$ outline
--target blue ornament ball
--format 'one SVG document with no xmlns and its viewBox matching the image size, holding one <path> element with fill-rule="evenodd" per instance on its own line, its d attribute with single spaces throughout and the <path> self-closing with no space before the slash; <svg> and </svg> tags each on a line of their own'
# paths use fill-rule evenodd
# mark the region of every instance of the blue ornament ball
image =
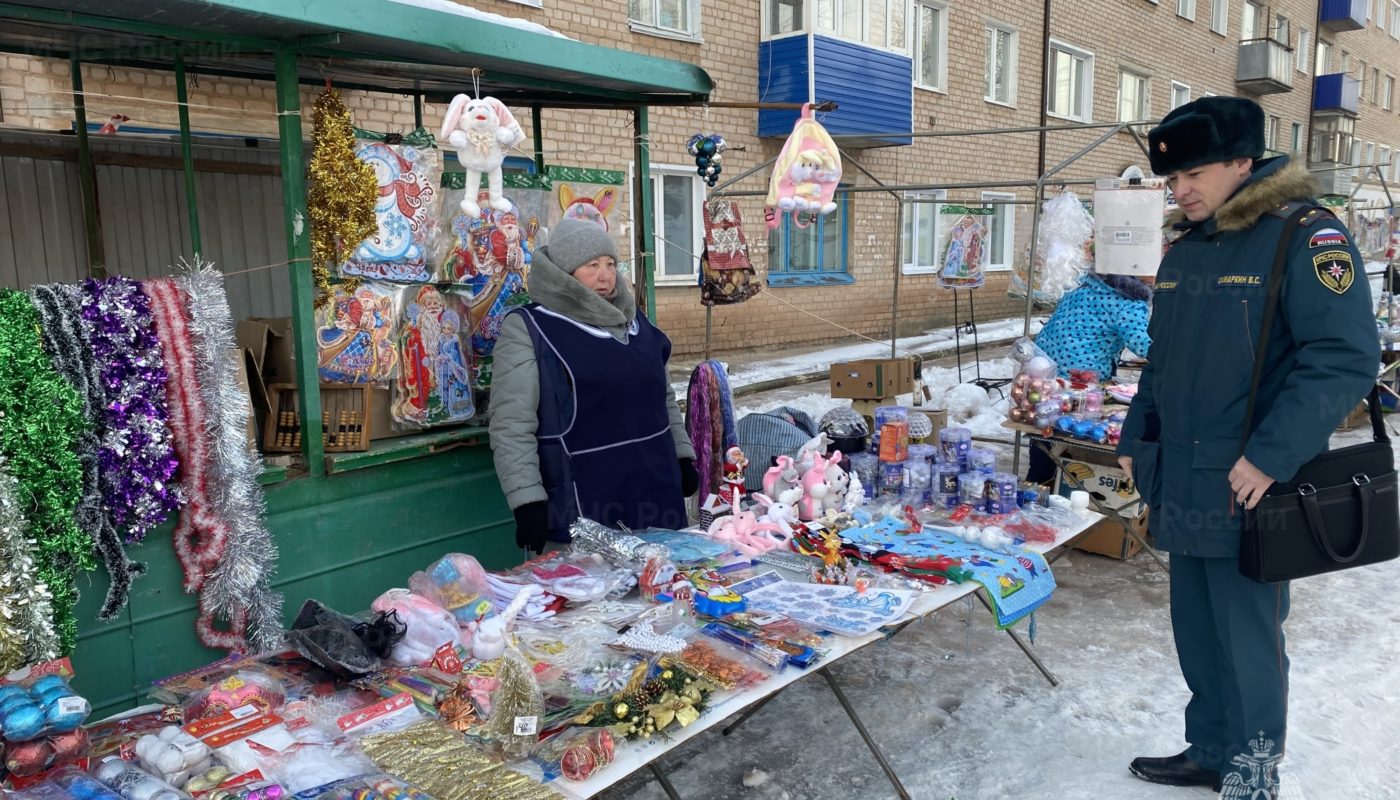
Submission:
<svg viewBox="0 0 1400 800">
<path fill-rule="evenodd" d="M 50 691 L 55 688 L 60 688 L 71 691 L 69 685 L 65 679 L 58 675 L 46 675 L 35 681 L 30 688 L 30 691 L 35 694 L 41 694 Z"/>
<path fill-rule="evenodd" d="M 62 704 L 56 703 L 46 709 L 46 719 L 51 730 L 57 733 L 65 733 L 76 729 L 86 718 L 90 712 L 90 705 L 84 700 L 78 707 L 70 709 L 65 713 L 62 709 Z"/>
<path fill-rule="evenodd" d="M 713 138 L 706 138 L 697 143 L 697 149 L 700 154 L 707 156 L 715 154 L 717 150 L 716 143 Z"/>
<path fill-rule="evenodd" d="M 84 775 L 73 780 L 68 789 L 74 800 L 95 800 L 108 790 L 100 783 Z"/>
<path fill-rule="evenodd" d="M 7 701 L 12 697 L 25 695 L 26 691 L 24 688 L 13 684 L 0 686 L 0 703 Z"/>
<path fill-rule="evenodd" d="M 1058 418 L 1055 423 L 1056 430 L 1066 433 L 1072 433 L 1075 420 L 1071 417 L 1066 415 Z"/>
<path fill-rule="evenodd" d="M 1087 420 L 1077 420 L 1073 426 L 1073 435 L 1077 438 L 1084 439 L 1088 438 L 1089 434 L 1093 427 L 1093 423 Z"/>
<path fill-rule="evenodd" d="M 0 724 L 3 728 L 6 739 L 16 742 L 28 741 L 38 737 L 44 731 L 46 720 L 45 715 L 38 705 L 31 703 L 25 703 L 13 707 L 3 716 L 3 720 Z"/>
<path fill-rule="evenodd" d="M 32 697 L 26 693 L 22 693 L 17 695 L 13 695 L 0 702 L 0 717 L 7 716 L 15 708 L 28 705 L 37 705 Z"/>
</svg>

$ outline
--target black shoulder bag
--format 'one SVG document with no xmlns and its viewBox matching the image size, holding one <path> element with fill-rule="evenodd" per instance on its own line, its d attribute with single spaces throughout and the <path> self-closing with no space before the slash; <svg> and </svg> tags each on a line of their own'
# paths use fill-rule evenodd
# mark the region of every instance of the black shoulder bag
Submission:
<svg viewBox="0 0 1400 800">
<path fill-rule="evenodd" d="M 1380 416 L 1379 387 L 1374 387 L 1367 399 L 1374 441 L 1325 452 L 1303 465 L 1290 482 L 1273 484 L 1255 508 L 1245 512 L 1239 559 L 1240 573 L 1259 582 L 1279 582 L 1392 559 L 1400 555 L 1400 511 L 1393 451 Z M 1241 440 L 1242 454 L 1249 438 L 1273 319 L 1280 300 L 1288 249 L 1296 226 L 1310 208 L 1304 207 L 1288 218 L 1273 262 Z"/>
</svg>

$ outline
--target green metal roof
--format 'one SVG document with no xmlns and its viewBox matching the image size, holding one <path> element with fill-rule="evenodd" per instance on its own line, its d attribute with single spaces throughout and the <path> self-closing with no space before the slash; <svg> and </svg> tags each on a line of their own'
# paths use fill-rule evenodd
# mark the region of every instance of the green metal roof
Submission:
<svg viewBox="0 0 1400 800">
<path fill-rule="evenodd" d="M 547 35 L 438 10 L 377 0 L 66 0 L 16 0 L 0 3 L 0 51 L 66 59 L 76 51 L 84 60 L 168 70 L 177 52 L 183 52 L 190 68 L 204 74 L 268 79 L 273 73 L 272 51 L 293 42 L 301 52 L 301 79 L 317 84 L 327 77 L 342 87 L 421 93 L 433 100 L 472 88 L 472 69 L 479 69 L 481 90 L 509 102 L 566 105 L 661 105 L 704 101 L 714 86 L 707 73 L 695 65 Z"/>
</svg>

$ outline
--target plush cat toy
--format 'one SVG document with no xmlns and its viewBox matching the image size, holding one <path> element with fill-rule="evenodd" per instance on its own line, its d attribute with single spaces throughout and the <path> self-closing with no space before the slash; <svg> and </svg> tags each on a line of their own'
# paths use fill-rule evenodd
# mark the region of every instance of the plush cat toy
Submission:
<svg viewBox="0 0 1400 800">
<path fill-rule="evenodd" d="M 825 129 L 815 120 L 811 104 L 804 104 L 800 116 L 776 161 L 765 205 L 767 227 L 771 230 L 778 227 L 782 214 L 792 213 L 795 226 L 806 227 L 801 215 L 831 214 L 838 207 L 833 198 L 842 174 L 840 151 Z"/>
<path fill-rule="evenodd" d="M 464 94 L 457 94 L 452 101 L 442 126 L 441 137 L 447 139 L 456 150 L 459 161 L 466 170 L 466 191 L 460 207 L 468 217 L 482 217 L 482 210 L 475 200 L 483 173 L 487 176 L 490 205 L 495 209 L 503 212 L 512 210 L 511 203 L 503 197 L 502 165 L 507 151 L 525 139 L 523 129 L 503 102 L 493 97 L 472 98 Z"/>
</svg>

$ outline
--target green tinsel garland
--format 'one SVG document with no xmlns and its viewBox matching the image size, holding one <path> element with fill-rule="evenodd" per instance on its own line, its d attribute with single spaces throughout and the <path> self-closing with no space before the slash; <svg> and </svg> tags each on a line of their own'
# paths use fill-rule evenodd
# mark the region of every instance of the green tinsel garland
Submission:
<svg viewBox="0 0 1400 800">
<path fill-rule="evenodd" d="M 77 392 L 55 372 L 42 344 L 37 313 L 28 295 L 9 289 L 0 289 L 0 452 L 7 458 L 7 467 L 32 502 L 26 512 L 36 544 L 36 573 L 52 592 L 54 621 L 63 655 L 73 652 L 77 631 L 74 609 L 77 600 L 76 573 L 96 569 L 92 539 L 76 527 L 73 511 L 80 499 L 82 474 L 76 454 L 78 435 L 87 424 Z"/>
</svg>

